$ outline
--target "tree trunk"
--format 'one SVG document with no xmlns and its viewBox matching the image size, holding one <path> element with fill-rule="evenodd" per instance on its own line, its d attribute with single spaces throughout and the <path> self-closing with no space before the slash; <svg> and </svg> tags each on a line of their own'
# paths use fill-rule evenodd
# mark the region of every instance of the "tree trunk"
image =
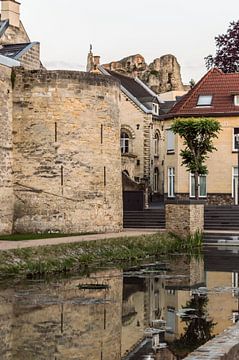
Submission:
<svg viewBox="0 0 239 360">
<path fill-rule="evenodd" d="M 199 200 L 199 176 L 198 172 L 195 172 L 194 176 L 195 178 L 195 199 L 198 200 Z"/>
</svg>

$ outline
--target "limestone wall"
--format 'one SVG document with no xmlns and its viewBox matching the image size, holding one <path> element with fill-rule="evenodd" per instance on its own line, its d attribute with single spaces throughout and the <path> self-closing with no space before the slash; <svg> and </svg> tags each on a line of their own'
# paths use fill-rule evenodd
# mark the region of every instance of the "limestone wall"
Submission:
<svg viewBox="0 0 239 360">
<path fill-rule="evenodd" d="M 11 69 L 7 67 L 0 65 L 0 136 L 0 197 L 1 201 L 0 212 L 0 234 L 4 233 L 5 234 L 10 233 L 12 229 L 13 207 L 13 199 L 12 176 L 12 94 L 11 73 Z"/>
<path fill-rule="evenodd" d="M 26 43 L 30 42 L 30 40 L 21 22 L 19 28 L 14 26 L 8 26 L 7 30 L 5 32 L 0 39 L 0 44 L 9 44 Z"/>
<path fill-rule="evenodd" d="M 197 204 L 196 201 L 190 204 L 182 201 L 183 202 L 178 202 L 166 204 L 166 230 L 182 237 L 186 237 L 189 235 L 193 235 L 196 231 L 202 232 L 204 228 L 204 204 Z"/>
<path fill-rule="evenodd" d="M 15 192 L 14 230 L 22 232 L 50 231 L 73 232 L 84 232 L 119 231 L 122 227 L 122 187 L 121 183 L 120 132 L 118 102 L 119 98 L 119 87 L 117 82 L 109 77 L 85 73 L 62 71 L 25 71 L 21 69 L 17 71 L 14 92 L 14 112 L 13 116 L 14 130 L 14 170 Z"/>
<path fill-rule="evenodd" d="M 40 55 L 40 45 L 41 44 L 37 43 L 31 47 L 23 56 L 19 58 L 20 63 L 21 61 L 21 66 L 22 66 L 27 70 L 37 70 L 41 68 Z"/>
</svg>

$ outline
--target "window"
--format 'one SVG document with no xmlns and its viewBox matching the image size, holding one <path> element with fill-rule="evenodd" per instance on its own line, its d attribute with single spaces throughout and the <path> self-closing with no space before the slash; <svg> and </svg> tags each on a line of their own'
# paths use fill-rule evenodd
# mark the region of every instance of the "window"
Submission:
<svg viewBox="0 0 239 360">
<path fill-rule="evenodd" d="M 152 106 L 152 113 L 156 115 L 160 114 L 159 113 L 159 105 L 155 103 L 153 103 Z"/>
<path fill-rule="evenodd" d="M 167 137 L 167 153 L 174 153 L 175 149 L 175 135 L 171 129 L 167 129 L 167 133 L 166 131 Z"/>
<path fill-rule="evenodd" d="M 198 99 L 197 106 L 210 106 L 212 103 L 212 97 L 213 99 L 212 95 L 199 95 Z"/>
<path fill-rule="evenodd" d="M 239 138 L 239 128 L 234 128 L 233 131 L 233 151 L 238 151 L 239 146 L 239 142 L 237 138 Z"/>
<path fill-rule="evenodd" d="M 121 152 L 122 154 L 126 154 L 129 153 L 129 144 L 130 146 L 129 142 L 130 142 L 129 136 L 126 132 L 122 131 L 124 132 L 121 132 Z"/>
<path fill-rule="evenodd" d="M 176 317 L 175 308 L 171 307 L 168 307 L 167 310 L 167 328 L 168 326 L 167 332 L 174 333 L 176 328 Z"/>
<path fill-rule="evenodd" d="M 153 189 L 156 194 L 158 191 L 159 176 L 159 172 L 158 168 L 155 168 L 154 171 L 154 179 L 153 186 L 154 184 L 154 189 Z"/>
<path fill-rule="evenodd" d="M 238 278 L 239 280 L 239 276 L 238 272 L 232 272 L 232 292 L 233 296 L 237 296 L 239 292 L 238 286 L 239 284 Z"/>
<path fill-rule="evenodd" d="M 238 205 L 238 167 L 233 167 L 232 182 L 232 196 L 234 199 L 235 206 L 236 205 Z"/>
<path fill-rule="evenodd" d="M 168 197 L 174 197 L 175 195 L 175 169 L 173 168 L 168 168 Z"/>
<path fill-rule="evenodd" d="M 232 313 L 232 318 L 233 324 L 237 323 L 239 320 L 239 312 L 237 311 Z"/>
<path fill-rule="evenodd" d="M 154 156 L 159 156 L 159 137 L 158 133 L 155 134 L 154 143 Z"/>
<path fill-rule="evenodd" d="M 205 197 L 207 196 L 206 185 L 206 175 L 200 175 L 199 178 L 199 197 Z M 190 197 L 195 197 L 195 178 L 194 174 L 190 174 Z"/>
<path fill-rule="evenodd" d="M 239 95 L 234 95 L 234 104 L 235 106 L 239 106 Z"/>
</svg>

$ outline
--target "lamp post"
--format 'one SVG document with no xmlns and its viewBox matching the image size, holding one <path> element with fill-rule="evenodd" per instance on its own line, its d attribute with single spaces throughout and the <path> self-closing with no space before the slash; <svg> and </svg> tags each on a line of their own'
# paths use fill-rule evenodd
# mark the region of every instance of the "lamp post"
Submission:
<svg viewBox="0 0 239 360">
<path fill-rule="evenodd" d="M 237 151 L 237 156 L 238 154 L 237 159 L 237 205 L 239 205 L 239 133 L 237 134 L 235 134 L 235 147 Z"/>
</svg>

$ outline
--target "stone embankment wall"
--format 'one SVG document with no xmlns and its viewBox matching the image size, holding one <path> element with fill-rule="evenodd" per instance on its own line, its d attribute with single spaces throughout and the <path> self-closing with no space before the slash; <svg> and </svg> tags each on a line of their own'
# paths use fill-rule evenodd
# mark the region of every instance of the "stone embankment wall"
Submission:
<svg viewBox="0 0 239 360">
<path fill-rule="evenodd" d="M 186 360 L 205 360 L 203 359 L 212 360 L 239 360 L 239 324 L 225 331 L 220 335 L 208 342 L 197 350 L 184 359 Z"/>
<path fill-rule="evenodd" d="M 25 71 L 21 69 L 16 72 L 16 79 L 14 91 L 13 114 L 14 138 L 14 170 L 15 193 L 14 230 L 18 232 L 34 232 L 59 231 L 67 233 L 88 232 L 119 231 L 122 227 L 122 205 L 120 141 L 119 106 L 119 86 L 117 82 L 109 77 L 85 73 L 65 71 Z"/>
<path fill-rule="evenodd" d="M 0 212 L 0 233 L 4 233 L 6 234 L 11 233 L 12 229 L 13 213 L 13 195 L 12 172 L 12 101 L 11 69 L 7 67 L 0 65 L 0 130 L 1 128 L 0 137 L 0 197 L 1 201 Z"/>
</svg>

